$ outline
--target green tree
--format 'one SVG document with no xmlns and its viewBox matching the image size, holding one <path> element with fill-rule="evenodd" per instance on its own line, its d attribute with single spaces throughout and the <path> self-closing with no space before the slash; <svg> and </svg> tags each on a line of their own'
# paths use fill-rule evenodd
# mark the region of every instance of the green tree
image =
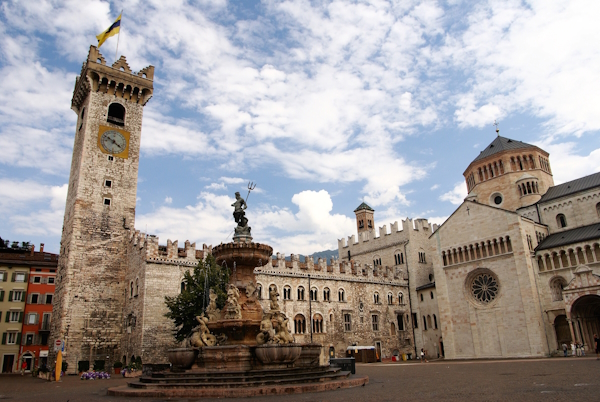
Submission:
<svg viewBox="0 0 600 402">
<path fill-rule="evenodd" d="M 169 310 L 165 315 L 169 319 L 173 320 L 176 328 L 173 334 L 178 341 L 182 341 L 191 335 L 194 327 L 198 324 L 195 317 L 203 313 L 208 305 L 208 295 L 209 289 L 213 289 L 217 295 L 217 307 L 222 309 L 225 304 L 227 297 L 226 288 L 229 281 L 229 269 L 216 264 L 215 258 L 210 253 L 204 261 L 200 261 L 197 267 L 191 272 L 185 272 L 183 281 L 185 288 L 180 294 L 175 297 L 165 297 L 165 302 Z"/>
</svg>

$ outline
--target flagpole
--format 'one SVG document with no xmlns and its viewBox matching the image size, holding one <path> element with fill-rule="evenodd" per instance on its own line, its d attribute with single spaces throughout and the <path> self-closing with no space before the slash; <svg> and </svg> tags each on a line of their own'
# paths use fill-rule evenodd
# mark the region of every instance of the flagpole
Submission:
<svg viewBox="0 0 600 402">
<path fill-rule="evenodd" d="M 120 22 L 118 37 L 116 49 L 115 54 L 115 62 L 117 61 L 118 49 L 119 42 L 120 38 L 120 32 L 121 32 L 123 17 L 122 19 L 123 9 L 120 14 L 121 17 Z"/>
</svg>

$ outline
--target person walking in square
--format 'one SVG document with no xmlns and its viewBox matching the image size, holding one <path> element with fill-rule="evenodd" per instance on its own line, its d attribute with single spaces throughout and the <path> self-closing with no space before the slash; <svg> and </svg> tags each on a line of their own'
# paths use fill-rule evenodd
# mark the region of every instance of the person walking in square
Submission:
<svg viewBox="0 0 600 402">
<path fill-rule="evenodd" d="M 425 353 L 423 348 L 422 348 L 420 353 L 421 359 L 421 363 L 426 362 L 428 362 L 425 356 Z"/>
<path fill-rule="evenodd" d="M 597 358 L 597 360 L 600 360 L 600 339 L 597 334 L 594 334 L 594 338 L 595 350 Z"/>
<path fill-rule="evenodd" d="M 569 356 L 568 355 L 568 349 L 567 344 L 563 342 L 562 344 L 562 348 L 564 356 L 565 357 Z"/>
<path fill-rule="evenodd" d="M 24 375 L 25 371 L 27 368 L 27 363 L 24 359 L 22 362 L 21 369 L 21 373 L 22 377 Z"/>
<path fill-rule="evenodd" d="M 573 343 L 571 343 L 572 356 L 575 357 L 576 357 L 576 345 L 573 341 Z"/>
</svg>

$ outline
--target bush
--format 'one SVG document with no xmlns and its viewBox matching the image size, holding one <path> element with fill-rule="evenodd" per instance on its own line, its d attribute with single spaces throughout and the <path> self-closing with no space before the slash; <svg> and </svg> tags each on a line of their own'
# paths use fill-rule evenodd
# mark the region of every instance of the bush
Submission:
<svg viewBox="0 0 600 402">
<path fill-rule="evenodd" d="M 86 372 L 89 370 L 90 366 L 90 362 L 88 361 L 79 361 L 78 364 L 78 371 L 81 372 Z"/>
<path fill-rule="evenodd" d="M 117 361 L 113 364 L 113 368 L 121 368 L 123 367 L 123 363 L 119 361 Z"/>
<path fill-rule="evenodd" d="M 96 360 L 94 361 L 94 365 L 93 367 L 94 371 L 104 371 L 105 367 L 105 361 L 103 360 Z"/>
</svg>

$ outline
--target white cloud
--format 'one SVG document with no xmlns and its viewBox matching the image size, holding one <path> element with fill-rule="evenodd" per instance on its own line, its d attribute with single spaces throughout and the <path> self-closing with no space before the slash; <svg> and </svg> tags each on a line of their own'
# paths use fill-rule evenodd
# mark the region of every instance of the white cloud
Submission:
<svg viewBox="0 0 600 402">
<path fill-rule="evenodd" d="M 454 189 L 440 196 L 439 199 L 442 201 L 448 201 L 455 205 L 459 205 L 463 202 L 467 195 L 467 188 L 465 182 L 461 180 L 461 182 L 456 183 Z"/>
<path fill-rule="evenodd" d="M 164 201 L 165 204 L 172 204 L 173 200 L 172 197 L 168 196 L 167 196 Z"/>
<path fill-rule="evenodd" d="M 439 184 L 436 184 L 432 186 L 431 185 L 430 190 L 432 190 L 432 191 L 437 189 L 439 188 Z"/>
<path fill-rule="evenodd" d="M 455 116 L 460 125 L 482 127 L 510 113 L 528 111 L 541 118 L 547 118 L 552 129 L 565 133 L 581 133 L 600 129 L 600 117 L 595 106 L 600 103 L 600 83 L 597 79 L 597 67 L 600 63 L 600 42 L 583 39 L 594 37 L 597 29 L 596 17 L 600 12 L 600 3 L 581 1 L 555 1 L 533 0 L 528 2 L 514 1 L 498 2 L 494 1 L 480 2 L 467 17 L 468 29 L 457 36 L 448 37 L 444 52 L 453 59 L 457 68 L 473 76 L 467 83 L 465 90 L 458 98 Z"/>
<path fill-rule="evenodd" d="M 439 226 L 440 226 L 446 221 L 449 216 L 440 216 L 436 217 L 430 217 L 428 218 L 428 222 L 431 224 L 436 224 Z"/>
<path fill-rule="evenodd" d="M 219 180 L 225 182 L 223 183 L 231 184 L 235 184 L 246 183 L 246 180 L 242 178 L 232 177 L 220 177 Z"/>
<path fill-rule="evenodd" d="M 536 145 L 550 153 L 550 161 L 555 185 L 582 177 L 600 171 L 600 149 L 593 149 L 577 150 L 577 145 L 573 142 L 553 142 L 549 139 Z"/>
<path fill-rule="evenodd" d="M 51 235 L 56 236 L 61 234 L 63 218 L 68 188 L 67 184 L 60 186 L 50 186 L 27 180 L 21 181 L 6 179 L 0 179 L 0 207 L 3 211 L 0 215 L 4 221 L 9 224 L 14 233 L 26 235 Z M 32 209 L 36 212 L 26 212 Z"/>
<path fill-rule="evenodd" d="M 209 185 L 205 186 L 205 189 L 210 190 L 223 190 L 227 189 L 227 186 L 223 183 L 212 183 Z"/>
<path fill-rule="evenodd" d="M 328 193 L 322 189 L 321 191 L 304 191 L 294 195 L 291 201 L 299 207 L 296 213 L 289 210 L 272 207 L 250 208 L 246 211 L 255 241 L 271 245 L 277 252 L 304 254 L 337 247 L 337 238 L 341 238 L 354 229 L 354 220 L 343 215 L 332 214 L 333 203 Z M 163 206 L 150 213 L 137 216 L 136 227 L 147 227 L 148 232 L 159 235 L 161 243 L 166 243 L 167 239 L 184 241 L 191 240 L 214 245 L 230 241 L 235 224 L 233 220 L 231 204 L 233 199 L 223 195 L 217 195 L 207 192 L 201 192 L 197 205 L 178 208 Z"/>
</svg>

